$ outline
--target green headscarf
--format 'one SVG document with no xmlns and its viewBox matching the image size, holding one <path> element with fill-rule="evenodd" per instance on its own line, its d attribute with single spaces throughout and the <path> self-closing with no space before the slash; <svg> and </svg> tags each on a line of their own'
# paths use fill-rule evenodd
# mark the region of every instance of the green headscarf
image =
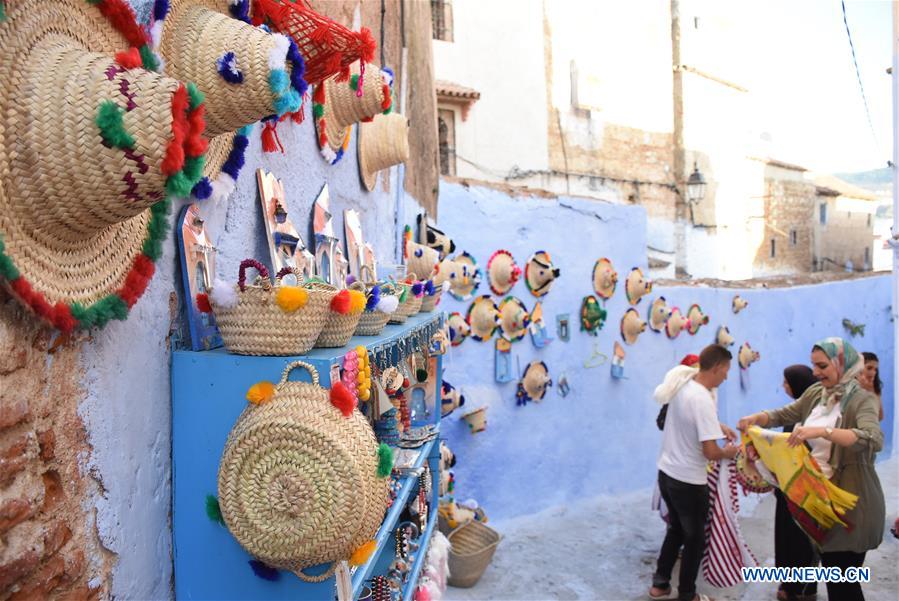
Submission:
<svg viewBox="0 0 899 601">
<path fill-rule="evenodd" d="M 864 369 L 864 363 L 856 350 L 844 339 L 837 337 L 830 337 L 815 344 L 814 348 L 822 350 L 828 357 L 832 365 L 836 368 L 839 380 L 837 384 L 829 389 L 822 386 L 819 401 L 829 407 L 838 402 L 841 402 L 841 410 L 845 409 L 845 404 L 860 387 L 855 377 Z"/>
</svg>

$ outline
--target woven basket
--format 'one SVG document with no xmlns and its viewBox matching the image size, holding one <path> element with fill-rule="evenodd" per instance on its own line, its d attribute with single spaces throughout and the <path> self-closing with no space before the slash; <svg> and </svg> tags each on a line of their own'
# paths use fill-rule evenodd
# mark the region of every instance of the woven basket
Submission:
<svg viewBox="0 0 899 601">
<path fill-rule="evenodd" d="M 430 312 L 434 311 L 443 293 L 442 287 L 436 287 L 435 291 L 433 295 L 425 295 L 422 299 L 422 304 L 419 312 Z"/>
<path fill-rule="evenodd" d="M 449 554 L 449 572 L 448 583 L 452 586 L 462 588 L 471 588 L 477 583 L 492 560 L 495 550 L 501 539 L 500 535 L 495 531 L 477 520 L 474 520 L 452 531 L 448 536 L 451 546 Z"/>
<path fill-rule="evenodd" d="M 283 310 L 276 301 L 281 279 L 289 270 L 282 270 L 276 278 L 276 284 L 272 286 L 267 269 L 257 261 L 248 259 L 240 264 L 237 296 L 239 301 L 232 308 L 215 304 L 215 294 L 211 294 L 210 298 L 223 341 L 229 352 L 245 355 L 300 355 L 310 351 L 329 317 L 330 296 L 310 289 L 306 305 L 291 312 Z M 246 267 L 254 267 L 262 277 L 259 285 L 245 285 Z"/>
<path fill-rule="evenodd" d="M 354 333 L 362 315 L 362 312 L 342 314 L 329 310 L 326 322 L 315 343 L 315 348 L 335 348 L 342 347 L 348 344 Z M 308 285 L 311 289 L 330 294 L 329 301 L 337 294 L 337 289 L 327 284 L 315 282 Z"/>
<path fill-rule="evenodd" d="M 323 581 L 334 573 L 338 561 L 348 559 L 354 551 L 374 537 L 383 519 L 387 506 L 388 478 L 378 478 L 378 443 L 365 417 L 357 409 L 347 418 L 329 401 L 329 391 L 319 386 L 317 370 L 309 364 L 297 361 L 286 366 L 269 402 L 248 406 L 239 417 L 226 442 L 218 472 L 219 501 L 225 524 L 241 545 L 252 555 L 268 565 L 292 571 L 305 581 Z M 312 383 L 288 381 L 288 374 L 296 367 L 304 368 L 312 375 Z M 334 562 L 325 574 L 309 577 L 301 571 L 307 567 Z"/>
<path fill-rule="evenodd" d="M 417 314 L 420 310 L 423 299 L 423 296 L 416 297 L 411 290 L 411 285 L 405 284 L 401 284 L 407 291 L 405 302 L 400 304 L 396 311 L 390 318 L 389 323 L 403 323 L 412 315 Z"/>
<path fill-rule="evenodd" d="M 356 335 L 369 336 L 375 336 L 380 334 L 389 321 L 391 314 L 377 310 L 370 311 L 366 310 L 362 315 L 355 332 Z M 366 282 L 365 285 L 368 292 L 375 286 L 379 286 L 381 297 L 388 296 L 397 296 L 398 293 L 397 288 L 390 284 L 379 284 L 375 282 Z"/>
</svg>

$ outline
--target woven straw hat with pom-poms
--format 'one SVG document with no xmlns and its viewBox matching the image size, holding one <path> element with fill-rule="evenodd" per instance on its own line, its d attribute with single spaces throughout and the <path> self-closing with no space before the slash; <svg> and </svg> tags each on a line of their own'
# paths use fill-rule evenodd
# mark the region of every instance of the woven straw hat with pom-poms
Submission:
<svg viewBox="0 0 899 601">
<path fill-rule="evenodd" d="M 392 453 L 387 445 L 379 445 L 366 418 L 356 408 L 356 400 L 344 385 L 336 382 L 329 391 L 319 386 L 318 373 L 311 365 L 298 361 L 286 365 L 279 383 L 258 382 L 247 393 L 248 405 L 229 434 L 219 465 L 218 490 L 221 513 L 227 527 L 248 553 L 269 566 L 291 571 L 305 581 L 323 581 L 333 574 L 339 561 L 348 560 L 355 565 L 364 564 L 374 547 L 372 541 L 386 512 L 389 475 L 392 468 Z M 289 374 L 298 367 L 309 371 L 312 382 L 288 381 Z M 326 573 L 316 577 L 305 574 L 304 568 L 331 563 Z"/>
</svg>

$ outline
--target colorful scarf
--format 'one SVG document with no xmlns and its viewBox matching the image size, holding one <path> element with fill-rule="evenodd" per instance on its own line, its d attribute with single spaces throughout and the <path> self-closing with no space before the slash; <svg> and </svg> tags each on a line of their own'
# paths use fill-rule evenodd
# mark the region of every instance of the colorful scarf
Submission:
<svg viewBox="0 0 899 601">
<path fill-rule="evenodd" d="M 737 517 L 739 506 L 737 488 L 736 467 L 732 460 L 724 459 L 712 463 L 708 476 L 710 500 L 709 518 L 705 527 L 706 546 L 702 562 L 703 575 L 711 585 L 720 588 L 728 588 L 743 582 L 741 567 L 757 567 L 758 562 L 743 538 Z"/>
<path fill-rule="evenodd" d="M 834 403 L 841 403 L 841 411 L 845 409 L 845 404 L 860 388 L 856 378 L 859 373 L 864 369 L 864 363 L 855 349 L 844 339 L 836 337 L 823 339 L 814 346 L 823 351 L 837 371 L 839 379 L 838 384 L 829 389 L 821 387 L 819 397 L 813 406 L 822 403 L 828 408 L 832 407 Z"/>
</svg>

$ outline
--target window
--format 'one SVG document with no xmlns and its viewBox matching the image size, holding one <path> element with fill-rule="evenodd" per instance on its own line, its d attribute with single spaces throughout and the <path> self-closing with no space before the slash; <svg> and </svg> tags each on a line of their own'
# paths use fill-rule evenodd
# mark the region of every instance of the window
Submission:
<svg viewBox="0 0 899 601">
<path fill-rule="evenodd" d="M 453 42 L 453 33 L 452 6 L 450 2 L 446 0 L 431 0 L 432 28 L 432 38 L 437 40 Z"/>
<path fill-rule="evenodd" d="M 795 247 L 798 243 L 798 234 L 796 229 L 791 229 L 790 232 L 790 244 Z"/>
<path fill-rule="evenodd" d="M 770 258 L 776 258 L 776 240 L 772 238 L 770 241 Z"/>
<path fill-rule="evenodd" d="M 820 203 L 819 208 L 819 220 L 821 225 L 827 225 L 827 202 L 823 203 Z"/>
<path fill-rule="evenodd" d="M 456 172 L 456 164 L 454 130 L 454 113 L 452 110 L 438 109 L 438 133 L 439 155 L 439 165 L 441 175 L 455 176 Z"/>
<path fill-rule="evenodd" d="M 864 250 L 864 263 L 865 269 L 868 269 L 870 264 L 870 249 L 871 248 L 867 247 Z"/>
</svg>

